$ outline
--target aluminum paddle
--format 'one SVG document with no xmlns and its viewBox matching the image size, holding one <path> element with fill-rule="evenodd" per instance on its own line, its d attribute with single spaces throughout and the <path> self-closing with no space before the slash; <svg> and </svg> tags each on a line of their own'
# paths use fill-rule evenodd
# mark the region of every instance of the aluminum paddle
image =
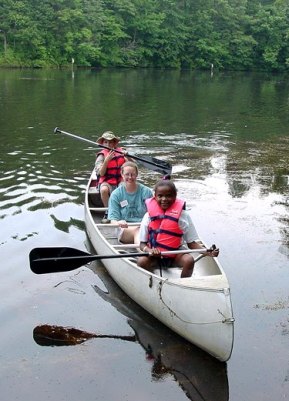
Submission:
<svg viewBox="0 0 289 401">
<path fill-rule="evenodd" d="M 136 155 L 126 153 L 125 155 L 133 159 L 137 160 L 145 167 L 154 171 L 160 172 L 161 174 L 170 175 L 172 172 L 172 166 L 168 162 L 155 158 L 156 157 L 144 156 L 140 157 Z M 123 154 L 123 152 L 113 149 L 104 145 L 99 144 L 93 141 L 76 135 L 62 130 L 57 127 L 54 129 L 54 133 L 60 133 L 71 137 L 85 142 L 96 147 L 105 148 L 103 149 L 113 150 L 118 153 Z"/>
</svg>

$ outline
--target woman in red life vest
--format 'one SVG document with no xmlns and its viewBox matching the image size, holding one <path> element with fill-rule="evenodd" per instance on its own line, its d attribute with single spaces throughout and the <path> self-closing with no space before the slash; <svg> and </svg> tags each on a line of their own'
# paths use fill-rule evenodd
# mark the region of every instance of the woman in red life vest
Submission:
<svg viewBox="0 0 289 401">
<path fill-rule="evenodd" d="M 191 277 L 194 266 L 194 259 L 191 253 L 185 253 L 165 256 L 161 256 L 161 252 L 183 249 L 197 249 L 204 248 L 202 244 L 198 242 L 199 238 L 190 216 L 184 209 L 185 202 L 177 198 L 177 190 L 173 182 L 165 180 L 161 180 L 155 185 L 154 192 L 154 197 L 146 201 L 148 211 L 143 218 L 140 229 L 140 249 L 144 252 L 149 252 L 150 256 L 142 256 L 138 258 L 138 266 L 150 271 L 162 262 L 163 266 L 178 266 L 182 268 L 181 277 Z M 204 254 L 207 256 L 218 256 L 219 250 L 215 249 Z"/>
<path fill-rule="evenodd" d="M 109 197 L 111 193 L 119 184 L 122 180 L 121 173 L 121 167 L 125 162 L 127 160 L 124 155 L 125 151 L 120 147 L 118 145 L 120 138 L 114 135 L 112 131 L 108 131 L 103 133 L 101 137 L 96 141 L 101 145 L 111 148 L 111 150 L 105 148 L 100 151 L 97 155 L 95 164 L 95 168 L 97 176 L 97 181 L 96 185 L 98 185 L 102 202 L 104 207 L 108 207 L 108 203 Z M 102 222 L 108 222 L 106 213 Z M 117 150 L 118 152 L 113 151 Z M 122 152 L 124 153 L 117 153 Z"/>
</svg>

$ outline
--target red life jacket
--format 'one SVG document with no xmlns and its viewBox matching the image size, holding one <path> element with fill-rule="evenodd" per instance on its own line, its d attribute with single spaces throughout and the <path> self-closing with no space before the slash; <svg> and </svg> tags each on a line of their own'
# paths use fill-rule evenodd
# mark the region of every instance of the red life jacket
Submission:
<svg viewBox="0 0 289 401">
<path fill-rule="evenodd" d="M 113 159 L 108 162 L 106 172 L 104 176 L 98 176 L 97 183 L 99 186 L 103 181 L 107 182 L 112 185 L 118 185 L 121 181 L 122 180 L 121 173 L 121 167 L 125 162 L 126 161 L 124 155 L 116 152 L 114 157 L 113 158 Z M 109 154 L 110 150 L 106 149 L 101 150 L 97 155 L 102 154 L 105 158 Z M 122 148 L 117 148 L 114 150 L 122 152 Z"/>
<path fill-rule="evenodd" d="M 185 208 L 185 202 L 177 198 L 174 203 L 165 211 L 159 206 L 155 198 L 146 199 L 146 204 L 150 220 L 148 228 L 149 238 L 148 243 L 150 247 L 157 247 L 161 251 L 170 251 L 177 250 L 181 246 L 183 233 L 179 226 L 178 222 L 183 209 Z M 175 257 L 175 255 L 166 255 L 166 257 Z"/>
</svg>

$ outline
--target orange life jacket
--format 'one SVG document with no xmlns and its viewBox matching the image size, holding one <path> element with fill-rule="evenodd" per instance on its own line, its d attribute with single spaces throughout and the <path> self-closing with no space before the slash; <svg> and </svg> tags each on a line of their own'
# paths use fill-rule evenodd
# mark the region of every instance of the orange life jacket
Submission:
<svg viewBox="0 0 289 401">
<path fill-rule="evenodd" d="M 121 167 L 124 163 L 126 161 L 124 155 L 116 152 L 114 157 L 113 158 L 113 159 L 108 162 L 106 172 L 104 176 L 98 176 L 97 183 L 99 186 L 103 181 L 107 182 L 112 185 L 118 185 L 121 181 L 122 180 L 121 173 Z M 101 150 L 97 155 L 102 154 L 105 158 L 109 154 L 110 150 L 106 149 Z M 115 150 L 122 152 L 122 148 L 116 148 Z"/>
<path fill-rule="evenodd" d="M 159 206 L 155 198 L 146 199 L 146 204 L 150 220 L 148 228 L 149 238 L 148 243 L 150 247 L 157 247 L 161 251 L 170 251 L 177 250 L 180 246 L 182 242 L 183 231 L 180 228 L 178 222 L 183 209 L 185 208 L 185 202 L 177 198 L 174 203 L 165 211 Z M 166 255 L 166 257 L 175 257 L 175 255 Z"/>
</svg>

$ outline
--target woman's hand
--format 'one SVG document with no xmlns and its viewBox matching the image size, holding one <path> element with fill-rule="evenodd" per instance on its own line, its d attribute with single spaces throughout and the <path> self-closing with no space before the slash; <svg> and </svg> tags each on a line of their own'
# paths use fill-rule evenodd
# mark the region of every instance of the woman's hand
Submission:
<svg viewBox="0 0 289 401">
<path fill-rule="evenodd" d="M 127 228 L 128 226 L 127 222 L 125 220 L 121 220 L 117 222 L 119 226 L 119 227 L 123 228 Z"/>
</svg>

